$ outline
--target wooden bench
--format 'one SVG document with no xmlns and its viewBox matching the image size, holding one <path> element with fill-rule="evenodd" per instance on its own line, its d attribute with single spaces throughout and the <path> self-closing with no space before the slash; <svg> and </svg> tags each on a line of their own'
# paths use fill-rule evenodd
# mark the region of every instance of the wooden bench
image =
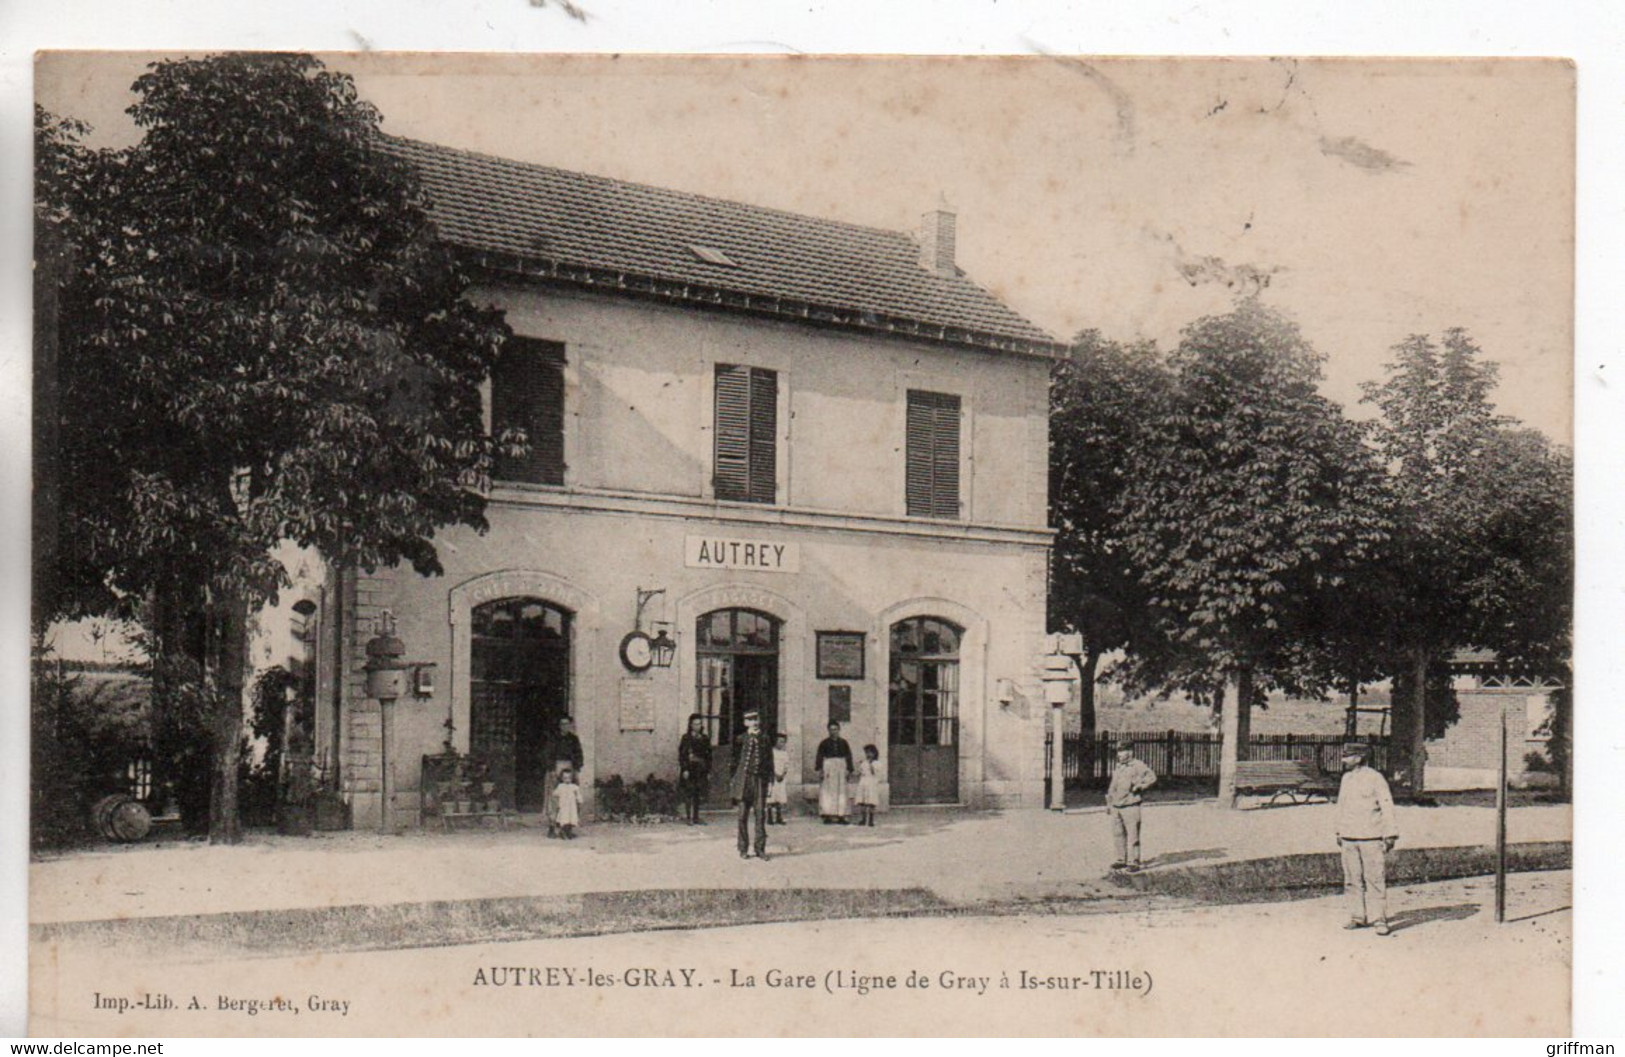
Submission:
<svg viewBox="0 0 1625 1057">
<path fill-rule="evenodd" d="M 1292 803 L 1308 803 L 1313 796 L 1320 796 L 1329 803 L 1337 788 L 1334 780 L 1322 774 L 1313 762 L 1306 760 L 1246 760 L 1237 762 L 1236 793 L 1269 794 L 1271 805 L 1281 796 L 1288 796 Z"/>
</svg>

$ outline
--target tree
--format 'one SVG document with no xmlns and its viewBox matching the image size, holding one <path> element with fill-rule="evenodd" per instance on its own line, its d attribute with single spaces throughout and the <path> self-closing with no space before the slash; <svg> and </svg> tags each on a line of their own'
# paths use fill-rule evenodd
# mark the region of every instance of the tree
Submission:
<svg viewBox="0 0 1625 1057">
<path fill-rule="evenodd" d="M 1394 705 L 1399 765 L 1413 793 L 1425 788 L 1425 739 L 1443 733 L 1437 708 L 1449 706 L 1447 682 L 1439 668 L 1453 650 L 1469 646 L 1495 650 L 1504 662 L 1558 674 L 1566 671 L 1572 590 L 1572 467 L 1544 439 L 1496 414 L 1490 399 L 1499 372 L 1462 328 L 1447 330 L 1438 346 L 1427 335 L 1412 335 L 1395 347 L 1384 382 L 1365 384 L 1365 398 L 1382 412 L 1374 437 L 1387 464 L 1395 527 L 1388 560 L 1392 571 L 1386 606 L 1395 682 Z M 1416 686 L 1436 688 L 1419 696 Z"/>
<path fill-rule="evenodd" d="M 57 532 L 60 499 L 58 358 L 61 286 L 77 263 L 72 247 L 96 241 L 92 226 L 99 214 L 92 206 L 103 168 L 99 154 L 84 147 L 81 140 L 88 128 L 81 122 L 58 118 L 35 106 L 35 155 L 34 258 L 37 277 L 34 290 L 33 376 L 34 382 L 33 450 L 36 470 L 32 514 L 34 568 L 31 618 L 35 638 L 42 641 L 48 624 L 62 608 L 62 590 L 57 580 L 58 562 Z"/>
<path fill-rule="evenodd" d="M 1188 328 L 1170 360 L 1175 390 L 1134 461 L 1119 505 L 1127 553 L 1139 572 L 1166 644 L 1160 676 L 1212 687 L 1221 675 L 1231 684 L 1222 704 L 1224 740 L 1219 791 L 1221 802 L 1234 803 L 1235 764 L 1248 740 L 1250 708 L 1271 688 L 1318 696 L 1326 689 L 1327 671 L 1317 650 L 1324 619 L 1349 573 L 1384 538 L 1385 528 L 1376 497 L 1380 476 L 1354 425 L 1316 391 L 1322 359 L 1288 320 L 1248 298 L 1227 315 L 1202 319 Z"/>
<path fill-rule="evenodd" d="M 498 443 L 484 426 L 480 388 L 508 331 L 499 314 L 464 299 L 470 279 L 435 235 L 411 171 L 378 147 L 378 112 L 357 97 L 352 81 L 304 55 L 234 55 L 154 64 L 135 82 L 132 115 L 145 136 L 133 148 L 98 154 L 91 194 L 48 201 L 45 208 L 72 214 L 73 266 L 59 274 L 58 544 L 50 616 L 145 611 L 156 652 L 193 659 L 214 708 L 210 840 L 237 840 L 235 800 L 248 610 L 274 598 L 288 576 L 272 552 L 284 540 L 315 549 L 336 565 L 369 568 L 406 561 L 423 574 L 440 572 L 432 536 L 448 524 L 484 528 L 484 490 Z M 40 194 L 56 196 L 56 184 L 42 180 Z"/>
<path fill-rule="evenodd" d="M 1052 551 L 1049 602 L 1050 627 L 1081 632 L 1085 652 L 1079 660 L 1082 731 L 1087 744 L 1095 730 L 1095 683 L 1102 656 L 1157 634 L 1147 620 L 1147 593 L 1123 543 L 1118 505 L 1129 483 L 1131 458 L 1167 396 L 1171 381 L 1153 344 L 1120 345 L 1091 330 L 1076 336 L 1067 359 L 1057 364 L 1051 375 L 1050 444 L 1050 523 L 1057 529 Z"/>
<path fill-rule="evenodd" d="M 1547 677 L 1558 684 L 1550 695 L 1552 711 L 1545 723 L 1548 761 L 1566 795 L 1571 784 L 1573 693 L 1571 657 L 1574 585 L 1573 461 L 1571 453 L 1531 430 L 1504 430 L 1488 453 L 1485 484 L 1496 489 L 1499 510 L 1486 526 L 1495 556 L 1474 584 L 1475 642 L 1494 651 L 1508 666 Z"/>
<path fill-rule="evenodd" d="M 1574 577 L 1573 467 L 1571 454 L 1535 431 L 1506 424 L 1489 435 L 1459 507 L 1458 518 L 1472 521 L 1482 558 L 1465 581 L 1471 623 L 1469 631 L 1471 644 L 1494 651 L 1504 664 L 1547 675 L 1562 676 L 1567 672 L 1571 647 Z"/>
</svg>

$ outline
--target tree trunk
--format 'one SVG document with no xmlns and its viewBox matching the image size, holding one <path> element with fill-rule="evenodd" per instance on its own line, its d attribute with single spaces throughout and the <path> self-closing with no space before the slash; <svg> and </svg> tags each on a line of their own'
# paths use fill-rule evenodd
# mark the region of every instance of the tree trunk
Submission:
<svg viewBox="0 0 1625 1057">
<path fill-rule="evenodd" d="M 1426 747 L 1427 680 L 1430 656 L 1426 649 L 1417 649 L 1412 652 L 1414 691 L 1414 699 L 1407 747 L 1411 790 L 1414 795 L 1420 796 L 1425 791 Z"/>
<path fill-rule="evenodd" d="M 242 733 L 243 697 L 247 659 L 247 607 L 241 600 L 229 596 L 210 605 L 210 684 L 214 692 L 213 707 L 212 781 L 209 814 L 209 844 L 238 844 L 242 837 L 238 800 L 240 745 Z"/>
<path fill-rule="evenodd" d="M 1351 677 L 1349 688 L 1349 702 L 1346 713 L 1344 728 L 1344 736 L 1346 740 L 1353 740 L 1358 734 L 1358 724 L 1359 682 Z"/>
<path fill-rule="evenodd" d="M 1237 761 L 1241 758 L 1239 752 L 1242 710 L 1246 707 L 1245 693 L 1250 693 L 1252 672 L 1240 668 L 1231 670 L 1228 680 L 1231 684 L 1221 700 L 1221 744 L 1218 805 L 1225 808 L 1233 808 L 1237 805 L 1236 782 Z"/>
<path fill-rule="evenodd" d="M 198 734 L 193 723 L 192 704 L 204 686 L 205 652 L 201 631 L 203 620 L 200 588 L 174 568 L 168 569 L 151 594 L 149 628 L 152 638 L 153 691 L 150 720 L 153 738 L 152 786 L 159 810 L 177 809 L 188 833 L 201 833 L 206 828 L 209 778 L 199 770 Z"/>
<path fill-rule="evenodd" d="M 1250 760 L 1251 717 L 1252 701 L 1254 694 L 1253 673 L 1250 668 L 1239 669 L 1236 675 L 1236 708 L 1237 716 L 1236 759 L 1241 760 Z"/>
<path fill-rule="evenodd" d="M 1096 695 L 1096 678 L 1100 653 L 1097 649 L 1090 648 L 1082 658 L 1074 658 L 1079 667 L 1080 734 L 1083 744 L 1091 744 L 1096 735 L 1097 718 Z"/>
</svg>

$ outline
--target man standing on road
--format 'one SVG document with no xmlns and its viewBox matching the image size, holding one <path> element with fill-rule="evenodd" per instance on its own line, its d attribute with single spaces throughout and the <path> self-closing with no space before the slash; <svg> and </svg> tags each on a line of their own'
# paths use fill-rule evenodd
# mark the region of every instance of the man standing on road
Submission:
<svg viewBox="0 0 1625 1057">
<path fill-rule="evenodd" d="M 1398 832 L 1390 789 L 1383 775 L 1369 766 L 1370 748 L 1364 744 L 1344 745 L 1342 761 L 1344 771 L 1339 788 L 1336 817 L 1336 833 L 1341 852 L 1349 917 L 1345 929 L 1359 929 L 1375 924 L 1376 933 L 1383 936 L 1390 935 L 1386 901 L 1386 853 L 1392 850 L 1398 839 Z"/>
<path fill-rule="evenodd" d="M 749 820 L 753 810 L 756 817 L 754 840 L 754 854 L 761 860 L 769 859 L 766 847 L 766 825 L 768 788 L 773 778 L 773 760 L 770 741 L 761 729 L 759 712 L 752 710 L 744 714 L 745 730 L 736 744 L 735 764 L 730 787 L 731 796 L 739 811 L 737 845 L 741 858 L 749 858 L 752 845 Z"/>
<path fill-rule="evenodd" d="M 1131 745 L 1123 744 L 1117 749 L 1116 760 L 1106 797 L 1107 814 L 1112 823 L 1116 856 L 1111 869 L 1138 872 L 1141 867 L 1141 805 L 1144 791 L 1156 783 L 1157 777 L 1148 765 L 1134 757 Z"/>
</svg>

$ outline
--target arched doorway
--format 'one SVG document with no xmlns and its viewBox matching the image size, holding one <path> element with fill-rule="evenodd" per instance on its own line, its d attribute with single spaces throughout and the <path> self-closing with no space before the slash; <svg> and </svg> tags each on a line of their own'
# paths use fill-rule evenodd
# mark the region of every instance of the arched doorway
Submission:
<svg viewBox="0 0 1625 1057">
<path fill-rule="evenodd" d="M 504 598 L 472 609 L 470 664 L 471 685 L 469 745 L 471 754 L 488 761 L 501 802 L 520 811 L 540 811 L 545 801 L 545 744 L 557 732 L 560 718 L 570 715 L 570 652 L 572 613 L 541 598 Z"/>
<path fill-rule="evenodd" d="M 778 687 L 779 621 L 766 613 L 742 608 L 728 608 L 705 613 L 696 620 L 696 709 L 704 718 L 714 751 L 711 781 L 711 802 L 727 803 L 734 748 L 744 727 L 743 714 L 754 709 L 761 713 L 762 730 L 772 733 L 779 729 Z"/>
<path fill-rule="evenodd" d="M 922 616 L 899 621 L 890 628 L 890 650 L 887 771 L 893 803 L 955 803 L 959 797 L 960 685 L 960 651 L 964 629 L 938 617 Z"/>
</svg>

